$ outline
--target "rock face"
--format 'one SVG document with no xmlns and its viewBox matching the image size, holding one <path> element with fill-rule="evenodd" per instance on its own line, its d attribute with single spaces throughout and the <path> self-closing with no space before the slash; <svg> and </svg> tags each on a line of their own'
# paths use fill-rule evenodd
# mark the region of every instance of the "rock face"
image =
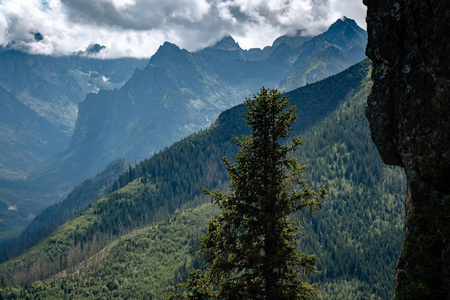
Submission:
<svg viewBox="0 0 450 300">
<path fill-rule="evenodd" d="M 372 138 L 386 164 L 401 166 L 405 169 L 408 183 L 405 207 L 405 239 L 395 274 L 395 294 L 398 299 L 450 299 L 450 257 L 449 202 L 450 184 L 450 0 L 364 0 L 364 4 L 368 7 L 367 17 L 368 41 L 366 53 L 373 62 L 373 87 L 367 103 L 366 114 L 371 126 Z"/>
</svg>

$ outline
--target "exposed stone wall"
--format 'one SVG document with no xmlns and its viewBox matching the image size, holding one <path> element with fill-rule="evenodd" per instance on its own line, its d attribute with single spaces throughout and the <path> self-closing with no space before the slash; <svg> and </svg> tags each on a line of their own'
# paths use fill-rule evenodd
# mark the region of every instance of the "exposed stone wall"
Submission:
<svg viewBox="0 0 450 300">
<path fill-rule="evenodd" d="M 371 126 L 372 136 L 383 160 L 387 164 L 404 167 L 408 182 L 406 201 L 405 240 L 396 271 L 395 280 L 395 297 L 414 295 L 420 299 L 422 293 L 432 293 L 425 299 L 450 299 L 450 238 L 449 233 L 450 217 L 444 208 L 448 206 L 443 200 L 450 192 L 450 0 L 364 0 L 364 4 L 368 7 L 367 17 L 368 41 L 366 52 L 373 62 L 373 87 L 367 103 L 366 114 Z"/>
</svg>

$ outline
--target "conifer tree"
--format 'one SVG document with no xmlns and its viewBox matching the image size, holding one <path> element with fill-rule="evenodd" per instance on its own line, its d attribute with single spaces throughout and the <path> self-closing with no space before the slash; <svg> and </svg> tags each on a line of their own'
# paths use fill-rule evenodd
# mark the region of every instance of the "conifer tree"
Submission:
<svg viewBox="0 0 450 300">
<path fill-rule="evenodd" d="M 295 109 L 289 105 L 289 100 L 278 91 L 262 88 L 259 94 L 250 99 L 246 99 L 247 113 L 243 115 L 253 134 L 242 138 L 232 137 L 239 149 L 235 164 L 223 158 L 231 181 L 231 192 L 226 194 L 217 191 L 211 192 L 204 190 L 221 209 L 221 214 L 215 215 L 208 225 L 208 236 L 202 238 L 198 255 L 205 260 L 205 267 L 200 270 L 193 270 L 187 282 L 181 285 L 186 291 L 185 295 L 169 294 L 168 299 L 303 299 L 320 298 L 315 286 L 309 284 L 309 274 L 315 271 L 315 256 L 296 252 L 300 224 L 291 218 L 292 213 L 307 211 L 311 213 L 320 207 L 320 199 L 328 192 L 322 188 L 318 193 L 310 189 L 300 176 L 305 167 L 298 164 L 296 158 L 289 155 L 303 142 L 299 136 L 294 138 L 287 144 L 291 127 L 296 118 Z"/>
</svg>

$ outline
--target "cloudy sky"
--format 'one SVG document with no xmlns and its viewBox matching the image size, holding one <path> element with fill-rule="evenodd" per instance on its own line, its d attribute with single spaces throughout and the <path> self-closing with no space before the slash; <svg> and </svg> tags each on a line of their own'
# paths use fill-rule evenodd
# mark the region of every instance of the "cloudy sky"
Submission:
<svg viewBox="0 0 450 300">
<path fill-rule="evenodd" d="M 123 56 L 150 57 L 164 41 L 169 41 L 185 49 L 193 51 L 212 44 L 226 34 L 232 35 L 242 48 L 246 49 L 271 45 L 278 36 L 304 28 L 308 34 L 317 34 L 323 31 L 336 20 L 344 15 L 355 20 L 361 27 L 365 28 L 365 17 L 366 11 L 361 0 L 0 0 L 0 44 L 4 46 L 8 45 L 35 53 L 48 54 L 67 54 L 79 50 L 84 50 L 91 44 L 97 43 L 106 46 L 99 54 L 102 57 L 119 57 Z M 41 33 L 42 40 L 36 33 Z"/>
</svg>

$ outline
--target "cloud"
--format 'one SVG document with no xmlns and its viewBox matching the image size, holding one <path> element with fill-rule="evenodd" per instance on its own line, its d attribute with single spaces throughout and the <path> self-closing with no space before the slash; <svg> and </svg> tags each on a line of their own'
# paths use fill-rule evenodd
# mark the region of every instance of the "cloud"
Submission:
<svg viewBox="0 0 450 300">
<path fill-rule="evenodd" d="M 92 44 L 101 44 L 107 47 L 95 55 L 102 57 L 134 56 L 139 57 L 150 57 L 164 41 L 169 41 L 189 50 L 194 51 L 213 43 L 226 34 L 232 35 L 243 48 L 262 47 L 269 45 L 279 36 L 288 32 L 294 32 L 298 29 L 305 29 L 308 34 L 317 34 L 323 31 L 338 18 L 344 15 L 354 19 L 364 28 L 365 7 L 358 0 L 163 0 L 1 0 L 0 5 L 0 45 L 8 45 L 34 53 L 55 54 L 66 54 L 85 49 Z M 38 31 L 44 38 L 40 40 L 34 37 Z"/>
<path fill-rule="evenodd" d="M 68 16 L 72 22 L 79 22 L 80 20 L 103 26 L 110 26 L 120 28 L 127 30 L 150 30 L 163 27 L 168 25 L 171 26 L 179 24 L 192 23 L 202 20 L 204 15 L 208 12 L 210 5 L 204 0 L 198 0 L 194 1 L 188 0 L 137 0 L 132 2 L 126 3 L 109 0 L 100 0 L 96 1 L 88 0 L 61 0 Z"/>
</svg>

